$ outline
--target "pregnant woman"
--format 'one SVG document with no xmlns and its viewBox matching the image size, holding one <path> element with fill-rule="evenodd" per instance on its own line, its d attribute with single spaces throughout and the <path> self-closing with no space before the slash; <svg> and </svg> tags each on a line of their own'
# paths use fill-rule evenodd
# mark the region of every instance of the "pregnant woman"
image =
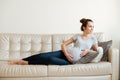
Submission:
<svg viewBox="0 0 120 80">
<path fill-rule="evenodd" d="M 75 35 L 66 41 L 61 45 L 61 50 L 57 51 L 48 52 L 44 53 L 41 53 L 27 57 L 20 60 L 13 60 L 9 61 L 9 64 L 13 64 L 28 65 L 37 65 L 35 64 L 47 65 L 51 64 L 52 66 L 52 64 L 57 65 L 65 65 L 72 64 L 79 60 L 79 59 L 87 54 L 92 51 L 95 52 L 97 52 L 98 44 L 98 43 L 95 37 L 93 37 L 92 33 L 94 29 L 93 21 L 91 19 L 87 19 L 83 18 L 80 21 L 80 23 L 82 23 L 81 27 L 81 31 L 83 31 L 83 32 L 80 36 L 80 34 Z M 74 47 L 67 49 L 66 46 L 72 43 L 73 43 L 74 43 Z M 89 50 L 92 48 L 94 50 Z"/>
</svg>

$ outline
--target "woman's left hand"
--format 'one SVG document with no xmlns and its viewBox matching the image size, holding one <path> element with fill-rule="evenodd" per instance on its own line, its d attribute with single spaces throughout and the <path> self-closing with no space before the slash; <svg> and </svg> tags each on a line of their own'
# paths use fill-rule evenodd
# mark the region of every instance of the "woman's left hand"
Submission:
<svg viewBox="0 0 120 80">
<path fill-rule="evenodd" d="M 89 51 L 88 49 L 83 49 L 81 54 L 80 55 L 81 57 L 86 55 Z"/>
</svg>

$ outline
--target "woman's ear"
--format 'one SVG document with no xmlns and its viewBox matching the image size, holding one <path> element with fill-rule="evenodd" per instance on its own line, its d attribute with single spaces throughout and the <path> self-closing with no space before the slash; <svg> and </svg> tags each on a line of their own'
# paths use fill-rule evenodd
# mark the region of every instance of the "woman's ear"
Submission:
<svg viewBox="0 0 120 80">
<path fill-rule="evenodd" d="M 85 28 L 83 25 L 83 30 L 84 32 Z"/>
</svg>

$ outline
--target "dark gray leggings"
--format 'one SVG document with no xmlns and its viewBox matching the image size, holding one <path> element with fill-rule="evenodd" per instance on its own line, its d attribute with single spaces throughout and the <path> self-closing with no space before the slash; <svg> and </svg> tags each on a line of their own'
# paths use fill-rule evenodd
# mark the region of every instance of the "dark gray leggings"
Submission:
<svg viewBox="0 0 120 80">
<path fill-rule="evenodd" d="M 47 65 L 49 64 L 53 65 L 51 64 L 58 65 L 67 65 L 72 63 L 70 62 L 69 62 L 62 51 L 63 50 L 58 50 L 60 51 L 56 51 L 50 52 L 42 53 L 30 56 L 31 57 L 23 58 L 22 60 L 28 61 L 28 64 L 34 64 L 32 65 L 41 64 Z"/>
</svg>

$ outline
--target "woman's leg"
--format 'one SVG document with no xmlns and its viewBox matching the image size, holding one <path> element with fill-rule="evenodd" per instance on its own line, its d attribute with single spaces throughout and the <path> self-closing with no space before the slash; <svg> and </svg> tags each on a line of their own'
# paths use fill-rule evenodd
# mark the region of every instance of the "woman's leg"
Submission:
<svg viewBox="0 0 120 80">
<path fill-rule="evenodd" d="M 55 51 L 51 52 L 42 53 L 30 56 L 26 58 L 21 59 L 27 61 L 38 60 L 42 58 L 43 59 L 48 59 L 48 58 L 53 56 L 56 57 L 63 57 L 61 56 L 64 55 L 62 51 L 60 49 L 59 51 Z M 62 55 L 61 55 L 61 54 L 62 54 Z"/>
<path fill-rule="evenodd" d="M 22 60 L 28 61 L 28 64 L 46 64 L 44 65 L 52 64 L 56 64 L 60 65 L 64 64 L 62 65 L 67 64 L 69 64 L 69 61 L 67 61 L 66 57 L 65 57 L 63 52 L 60 50 L 58 51 L 49 52 L 45 53 L 42 53 L 28 57 L 29 58 L 25 58 Z"/>
<path fill-rule="evenodd" d="M 46 65 L 50 64 L 63 65 L 71 64 L 70 63 L 66 58 L 64 54 L 61 50 L 57 51 L 49 52 L 46 53 L 42 53 L 35 55 L 25 58 L 24 58 L 21 60 L 14 62 L 16 64 L 24 64 L 22 65 L 31 64 L 35 64 L 33 65 L 38 64 L 45 64 Z"/>
<path fill-rule="evenodd" d="M 60 49 L 59 51 L 55 51 L 51 52 L 42 53 L 34 55 L 24 58 L 21 60 L 13 60 L 9 61 L 9 64 L 39 64 L 37 63 L 42 64 L 48 64 L 48 61 L 49 57 L 54 57 L 52 56 L 57 57 L 62 57 L 63 53 Z M 61 54 L 62 54 L 62 55 L 61 56 Z"/>
</svg>

